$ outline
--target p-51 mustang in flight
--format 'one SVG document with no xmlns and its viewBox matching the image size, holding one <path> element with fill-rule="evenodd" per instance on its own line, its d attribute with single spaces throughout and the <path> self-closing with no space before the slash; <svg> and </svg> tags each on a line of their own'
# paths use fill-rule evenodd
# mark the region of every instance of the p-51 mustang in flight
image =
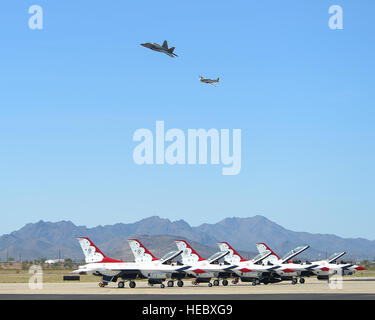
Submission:
<svg viewBox="0 0 375 320">
<path fill-rule="evenodd" d="M 218 83 L 220 79 L 219 76 L 217 79 L 213 79 L 205 78 L 201 76 L 199 76 L 201 82 L 209 84 L 213 86 L 215 86 L 214 83 Z"/>
</svg>

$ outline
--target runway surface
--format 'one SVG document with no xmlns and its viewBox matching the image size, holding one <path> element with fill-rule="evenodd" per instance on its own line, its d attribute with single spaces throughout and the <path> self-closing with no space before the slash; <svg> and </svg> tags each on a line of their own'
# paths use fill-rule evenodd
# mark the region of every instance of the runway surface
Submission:
<svg viewBox="0 0 375 320">
<path fill-rule="evenodd" d="M 216 301 L 247 300 L 375 300 L 375 294 L 292 294 L 276 294 L 233 294 L 229 295 L 213 294 L 197 294 L 193 295 L 183 294 L 176 295 L 172 294 L 162 295 L 152 295 L 154 296 L 140 294 L 128 295 L 117 295 L 89 294 L 85 295 L 79 294 L 67 294 L 61 295 L 57 294 L 47 295 L 40 295 L 36 294 L 30 295 L 19 294 L 13 295 L 0 295 L 0 300 L 139 300 L 146 301 L 150 300 L 161 301 L 170 300 L 193 301 Z"/>
<path fill-rule="evenodd" d="M 358 280 L 348 279 L 332 287 L 327 282 L 314 279 L 306 279 L 306 283 L 293 285 L 288 282 L 274 284 L 254 286 L 242 283 L 235 285 L 208 287 L 206 283 L 198 286 L 192 285 L 190 281 L 185 281 L 184 287 L 168 287 L 161 289 L 158 284 L 150 288 L 146 282 L 137 282 L 137 287 L 132 289 L 126 284 L 125 288 L 118 288 L 115 282 L 104 288 L 98 287 L 98 283 L 84 282 L 43 283 L 43 289 L 30 289 L 28 283 L 0 283 L 0 300 L 91 300 L 95 299 L 106 300 L 199 300 L 257 300 L 261 299 L 296 300 L 312 299 L 327 300 L 348 299 L 375 300 L 375 284 L 374 279 L 364 279 Z"/>
</svg>

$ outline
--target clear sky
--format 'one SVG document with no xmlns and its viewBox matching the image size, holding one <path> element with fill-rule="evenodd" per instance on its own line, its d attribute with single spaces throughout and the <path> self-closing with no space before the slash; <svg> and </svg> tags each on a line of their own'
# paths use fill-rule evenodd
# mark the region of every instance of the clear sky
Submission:
<svg viewBox="0 0 375 320">
<path fill-rule="evenodd" d="M 6 0 L 1 3 L 0 23 L 0 234 L 9 233 L 29 222 L 70 220 L 79 225 L 95 226 L 99 224 L 130 223 L 155 214 L 173 220 L 183 219 L 193 225 L 217 222 L 226 217 L 263 215 L 291 230 L 375 239 L 374 165 L 375 161 L 375 61 L 375 1 L 314 0 L 260 1 L 140 1 Z M 221 165 L 138 166 L 133 161 L 133 151 L 137 143 L 131 139 L 138 128 L 154 130 L 156 120 L 164 120 L 166 129 L 242 129 L 242 170 L 237 176 L 222 176 Z M 166 38 L 179 56 L 174 59 L 139 45 L 144 42 L 162 43 Z M 28 25 L 30 6 L 35 4 L 43 7 L 43 30 L 31 30 Z M 328 25 L 330 5 L 340 5 L 343 9 L 343 30 L 331 30 Z M 216 88 L 199 82 L 198 75 L 222 79 Z"/>
</svg>

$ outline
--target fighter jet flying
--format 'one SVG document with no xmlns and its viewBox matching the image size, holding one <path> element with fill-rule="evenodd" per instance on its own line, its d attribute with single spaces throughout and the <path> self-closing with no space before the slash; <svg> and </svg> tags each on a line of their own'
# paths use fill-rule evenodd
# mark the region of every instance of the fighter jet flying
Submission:
<svg viewBox="0 0 375 320">
<path fill-rule="evenodd" d="M 142 43 L 141 45 L 145 47 L 155 51 L 164 53 L 168 55 L 173 58 L 173 57 L 177 57 L 177 56 L 174 52 L 175 47 L 168 48 L 168 44 L 166 39 L 161 47 L 158 43 Z"/>
<path fill-rule="evenodd" d="M 214 84 L 214 83 L 218 83 L 219 81 L 219 76 L 217 79 L 213 79 L 205 78 L 201 76 L 199 76 L 201 82 L 209 84 L 216 87 Z"/>
</svg>

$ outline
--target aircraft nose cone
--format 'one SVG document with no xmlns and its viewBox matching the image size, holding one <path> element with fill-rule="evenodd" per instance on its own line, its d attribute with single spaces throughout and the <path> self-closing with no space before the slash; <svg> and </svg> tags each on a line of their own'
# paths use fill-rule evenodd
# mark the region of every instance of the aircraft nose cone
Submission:
<svg viewBox="0 0 375 320">
<path fill-rule="evenodd" d="M 366 270 L 366 268 L 359 266 L 355 268 L 358 272 L 359 271 Z"/>
</svg>

